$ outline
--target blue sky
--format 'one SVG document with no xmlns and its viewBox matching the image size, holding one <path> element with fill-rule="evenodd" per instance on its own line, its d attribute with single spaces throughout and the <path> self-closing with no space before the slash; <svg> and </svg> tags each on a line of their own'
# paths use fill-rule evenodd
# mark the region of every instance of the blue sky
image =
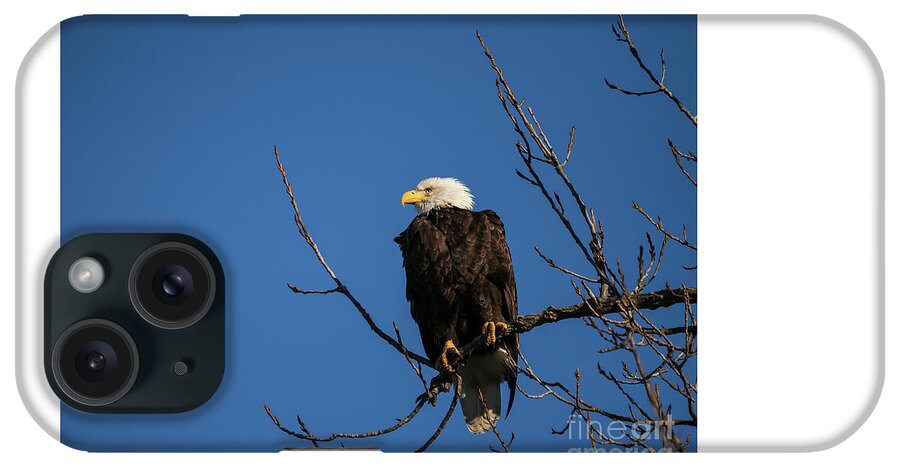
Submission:
<svg viewBox="0 0 900 476">
<path fill-rule="evenodd" d="M 63 409 L 63 440 L 86 449 L 118 448 L 271 450 L 308 444 L 278 433 L 261 410 L 265 402 L 287 423 L 298 412 L 315 433 L 366 431 L 388 425 L 408 412 L 421 387 L 402 356 L 374 336 L 349 304 L 339 296 L 297 296 L 284 283 L 322 290 L 332 285 L 296 231 L 271 150 L 278 144 L 306 222 L 330 264 L 385 330 L 396 321 L 406 342 L 419 353 L 422 349 L 405 301 L 400 252 L 391 239 L 407 226 L 415 211 L 399 205 L 399 196 L 426 176 L 456 176 L 473 189 L 477 209 L 492 208 L 504 219 L 516 272 L 521 314 L 578 301 L 565 277 L 547 267 L 533 251 L 535 244 L 559 262 L 587 273 L 587 266 L 539 194 L 516 176 L 515 136 L 497 100 L 493 74 L 474 36 L 480 29 L 515 90 L 535 109 L 555 148 L 564 150 L 570 125 L 578 126 L 575 152 L 567 170 L 605 225 L 608 256 L 621 258 L 630 279 L 647 224 L 629 205 L 633 199 L 677 230 L 683 222 L 692 241 L 696 235 L 696 190 L 677 172 L 665 141 L 670 137 L 683 149 L 696 150 L 696 129 L 663 96 L 626 97 L 604 87 L 604 76 L 623 87 L 646 88 L 646 78 L 610 31 L 614 17 L 243 17 L 236 19 L 202 19 L 183 17 L 82 17 L 65 22 L 62 31 L 62 240 L 94 231 L 178 231 L 200 237 L 218 253 L 227 274 L 227 372 L 219 393 L 203 407 L 182 415 L 87 415 Z M 578 320 L 542 327 L 521 337 L 523 350 L 541 376 L 570 382 L 576 366 L 586 375 L 584 394 L 613 410 L 624 411 L 617 392 L 595 377 L 598 342 Z M 653 68 L 661 46 L 666 48 L 667 84 L 696 112 L 696 17 L 626 17 L 637 45 Z M 566 422 L 567 408 L 554 402 L 529 400 L 519 395 L 511 416 L 500 424 L 504 435 L 516 432 L 515 450 L 563 450 L 588 444 L 549 434 Z M 373 440 L 344 442 L 349 446 L 406 451 L 414 449 L 436 428 L 448 401 L 445 394 L 436 409 L 428 407 L 404 430 Z M 695 284 L 694 254 L 671 246 L 659 284 Z M 486 450 L 493 437 L 471 437 L 456 414 L 433 450 Z M 678 322 L 680 309 L 657 311 L 663 321 Z M 617 360 L 600 360 L 604 365 L 618 367 Z"/>
</svg>

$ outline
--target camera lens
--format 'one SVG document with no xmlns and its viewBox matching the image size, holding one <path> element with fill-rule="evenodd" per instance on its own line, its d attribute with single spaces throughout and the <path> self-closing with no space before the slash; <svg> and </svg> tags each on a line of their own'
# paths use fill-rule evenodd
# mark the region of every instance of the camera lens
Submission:
<svg viewBox="0 0 900 476">
<path fill-rule="evenodd" d="M 112 339 L 105 340 L 96 340 L 84 341 L 75 352 L 75 368 L 80 377 L 87 382 L 100 382 L 106 379 L 117 371 L 118 367 L 118 353 L 114 347 L 107 342 Z"/>
<path fill-rule="evenodd" d="M 178 297 L 185 293 L 185 289 L 191 281 L 189 274 L 183 274 L 169 273 L 164 276 L 162 280 L 162 289 L 167 297 Z"/>
<path fill-rule="evenodd" d="M 87 368 L 92 372 L 98 372 L 102 371 L 105 366 L 105 359 L 104 355 L 96 352 L 92 352 L 87 356 L 86 361 Z"/>
<path fill-rule="evenodd" d="M 53 351 L 52 368 L 55 381 L 64 392 L 75 401 L 90 406 L 98 406 L 107 405 L 118 400 L 128 392 L 136 379 L 138 368 L 138 352 L 134 341 L 124 329 L 110 321 L 99 319 L 89 319 L 79 322 L 66 329 L 57 341 Z"/>
<path fill-rule="evenodd" d="M 167 329 L 179 329 L 187 327 L 199 321 L 210 309 L 215 293 L 215 276 L 211 265 L 206 257 L 198 250 L 186 244 L 178 242 L 170 242 L 156 245 L 145 251 L 135 262 L 129 280 L 129 292 L 135 308 L 144 319 L 159 327 Z"/>
<path fill-rule="evenodd" d="M 179 265 L 166 265 L 156 272 L 153 278 L 152 283 L 153 289 L 157 299 L 166 304 L 174 306 L 187 302 L 191 297 L 193 293 L 194 281 L 191 272 L 183 266 Z"/>
</svg>

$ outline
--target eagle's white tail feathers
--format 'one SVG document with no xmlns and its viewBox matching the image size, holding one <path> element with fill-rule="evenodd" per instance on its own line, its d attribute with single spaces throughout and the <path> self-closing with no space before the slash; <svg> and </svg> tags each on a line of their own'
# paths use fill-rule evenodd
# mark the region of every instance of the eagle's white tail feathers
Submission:
<svg viewBox="0 0 900 476">
<path fill-rule="evenodd" d="M 458 370 L 462 381 L 460 402 L 468 430 L 476 434 L 490 431 L 493 425 L 498 421 L 501 411 L 501 399 L 500 384 L 507 378 L 510 358 L 506 351 L 502 348 L 489 353 L 472 355 L 467 359 L 466 364 Z"/>
<path fill-rule="evenodd" d="M 492 426 L 496 424 L 499 418 L 501 406 L 500 386 L 499 382 L 484 384 L 478 386 L 466 383 L 464 378 L 462 388 L 463 396 L 461 399 L 461 404 L 467 427 L 469 431 L 476 434 L 486 432 L 491 430 Z M 487 405 L 486 409 L 479 398 L 479 391 L 483 396 L 484 400 Z"/>
</svg>

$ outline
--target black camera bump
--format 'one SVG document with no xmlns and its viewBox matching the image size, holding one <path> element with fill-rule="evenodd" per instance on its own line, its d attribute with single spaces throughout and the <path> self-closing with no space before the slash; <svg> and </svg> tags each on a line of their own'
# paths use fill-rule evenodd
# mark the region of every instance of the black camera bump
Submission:
<svg viewBox="0 0 900 476">
<path fill-rule="evenodd" d="M 83 411 L 98 413 L 169 413 L 186 411 L 197 407 L 212 397 L 221 382 L 225 367 L 225 277 L 221 264 L 212 249 L 198 239 L 182 234 L 152 233 L 100 234 L 79 235 L 62 246 L 51 260 L 45 276 L 44 311 L 45 371 L 51 387 L 64 404 Z M 175 373 L 172 369 L 185 362 L 191 362 L 185 371 Z"/>
</svg>

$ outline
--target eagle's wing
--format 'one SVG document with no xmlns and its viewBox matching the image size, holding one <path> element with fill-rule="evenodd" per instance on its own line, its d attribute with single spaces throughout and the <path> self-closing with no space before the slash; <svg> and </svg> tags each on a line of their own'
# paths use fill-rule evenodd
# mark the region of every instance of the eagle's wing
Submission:
<svg viewBox="0 0 900 476">
<path fill-rule="evenodd" d="M 491 258 L 486 261 L 485 273 L 489 280 L 500 289 L 502 296 L 502 316 L 509 325 L 517 318 L 517 295 L 515 279 L 510 252 L 507 244 L 504 225 L 497 214 L 490 210 L 484 210 L 483 214 L 488 221 L 489 247 L 488 252 Z"/>
<path fill-rule="evenodd" d="M 410 312 L 419 329 L 426 355 L 433 363 L 441 354 L 443 344 L 448 340 L 457 340 L 454 332 L 457 314 L 451 308 L 456 300 L 453 294 L 455 290 L 450 279 L 451 256 L 444 232 L 424 217 L 418 216 L 395 240 L 400 246 L 403 258 L 403 265 L 406 271 L 406 297 L 410 305 Z"/>
<path fill-rule="evenodd" d="M 501 298 L 501 314 L 504 322 L 510 325 L 514 323 L 518 315 L 517 302 L 517 291 L 512 261 L 506 238 L 504 225 L 497 214 L 491 210 L 486 210 L 482 212 L 488 224 L 489 244 L 489 255 L 493 258 L 487 260 L 486 276 L 491 283 L 499 289 Z M 507 377 L 510 393 L 509 401 L 507 407 L 507 417 L 512 406 L 515 395 L 516 375 L 516 366 L 519 350 L 518 334 L 513 334 L 503 339 L 500 343 L 507 351 L 511 360 L 510 372 Z"/>
</svg>

